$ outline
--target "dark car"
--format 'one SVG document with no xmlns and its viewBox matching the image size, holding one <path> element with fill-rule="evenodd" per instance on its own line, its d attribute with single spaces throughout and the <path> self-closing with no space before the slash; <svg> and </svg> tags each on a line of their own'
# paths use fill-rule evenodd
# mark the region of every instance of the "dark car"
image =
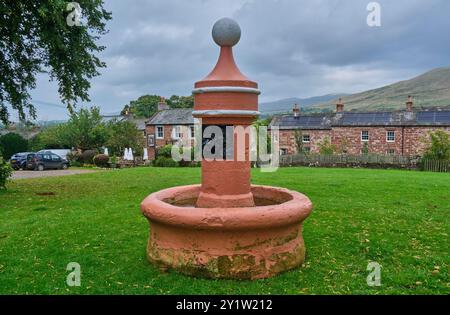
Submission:
<svg viewBox="0 0 450 315">
<path fill-rule="evenodd" d="M 37 153 L 35 154 L 29 154 L 27 157 L 27 168 L 30 169 L 42 171 L 45 169 L 66 169 L 70 166 L 68 161 L 53 153 Z"/>
<path fill-rule="evenodd" d="M 26 169 L 27 157 L 29 154 L 32 154 L 32 152 L 21 152 L 13 155 L 10 159 L 10 163 L 12 168 L 16 170 L 22 169 Z"/>
</svg>

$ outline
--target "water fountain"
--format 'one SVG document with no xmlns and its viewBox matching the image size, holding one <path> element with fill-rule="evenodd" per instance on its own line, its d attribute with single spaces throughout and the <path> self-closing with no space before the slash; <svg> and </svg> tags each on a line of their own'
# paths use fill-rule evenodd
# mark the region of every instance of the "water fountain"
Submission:
<svg viewBox="0 0 450 315">
<path fill-rule="evenodd" d="M 147 255 L 150 262 L 165 269 L 170 268 L 189 275 L 216 278 L 249 279 L 265 278 L 301 265 L 305 258 L 305 247 L 302 235 L 302 223 L 311 212 L 312 204 L 306 196 L 300 193 L 282 188 L 250 184 L 251 163 L 249 159 L 249 141 L 248 136 L 245 140 L 245 159 L 219 160 L 202 159 L 202 184 L 169 188 L 149 195 L 141 204 L 141 208 L 150 225 L 150 235 L 147 248 Z M 238 43 L 241 33 L 239 25 L 233 19 L 225 18 L 216 22 L 212 31 L 213 40 L 220 46 L 220 54 L 217 64 L 211 73 L 202 80 L 195 83 L 193 116 L 201 120 L 203 126 L 250 126 L 258 114 L 258 85 L 243 75 L 236 65 L 233 56 L 232 47 Z M 236 140 L 234 146 L 234 155 L 238 154 Z"/>
</svg>

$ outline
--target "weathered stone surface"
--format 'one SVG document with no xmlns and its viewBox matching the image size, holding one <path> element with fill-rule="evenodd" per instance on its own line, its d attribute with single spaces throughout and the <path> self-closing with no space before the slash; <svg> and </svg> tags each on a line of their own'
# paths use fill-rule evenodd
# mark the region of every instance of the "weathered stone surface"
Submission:
<svg viewBox="0 0 450 315">
<path fill-rule="evenodd" d="M 155 193 L 145 199 L 141 206 L 143 212 L 150 222 L 150 236 L 147 248 L 148 259 L 161 269 L 173 269 L 185 274 L 211 278 L 248 279 L 265 278 L 296 267 L 302 264 L 305 258 L 305 247 L 301 232 L 302 221 L 310 214 L 312 205 L 308 198 L 301 194 L 284 189 L 264 186 L 252 186 L 252 193 L 258 198 L 273 198 L 271 205 L 248 208 L 206 208 L 180 207 L 169 204 L 167 201 L 177 204 L 183 199 L 194 200 L 201 188 L 197 185 L 172 188 Z"/>
</svg>

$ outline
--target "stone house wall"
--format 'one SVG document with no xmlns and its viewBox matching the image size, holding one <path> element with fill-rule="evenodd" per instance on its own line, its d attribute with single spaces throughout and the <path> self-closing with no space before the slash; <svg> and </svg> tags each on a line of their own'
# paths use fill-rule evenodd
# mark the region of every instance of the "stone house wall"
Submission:
<svg viewBox="0 0 450 315">
<path fill-rule="evenodd" d="M 416 126 L 412 127 L 408 126 L 402 127 L 384 127 L 334 127 L 330 130 L 302 130 L 302 135 L 310 135 L 310 143 L 303 143 L 304 147 L 309 147 L 311 153 L 319 153 L 319 144 L 324 138 L 329 137 L 331 141 L 336 147 L 339 153 L 356 154 L 361 154 L 364 147 L 364 142 L 361 138 L 361 131 L 368 131 L 369 136 L 368 145 L 369 153 L 382 154 L 405 155 L 421 155 L 426 147 L 429 140 L 428 134 L 432 131 L 443 130 L 450 134 L 450 127 L 424 127 Z M 279 130 L 279 143 L 280 149 L 287 154 L 295 154 L 297 151 L 295 139 L 295 130 Z M 394 141 L 388 141 L 387 136 L 387 131 L 394 132 Z"/>
</svg>

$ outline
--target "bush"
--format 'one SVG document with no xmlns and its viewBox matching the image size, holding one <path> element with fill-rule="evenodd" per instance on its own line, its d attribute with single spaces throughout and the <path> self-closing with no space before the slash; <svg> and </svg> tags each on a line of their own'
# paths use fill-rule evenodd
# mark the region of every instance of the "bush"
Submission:
<svg viewBox="0 0 450 315">
<path fill-rule="evenodd" d="M 71 166 L 75 166 L 75 167 L 79 166 L 83 166 L 82 158 L 80 153 L 78 152 L 71 152 L 67 154 L 66 157 L 69 161 L 71 165 Z"/>
<path fill-rule="evenodd" d="M 329 137 L 325 137 L 322 141 L 318 143 L 319 147 L 319 150 L 320 154 L 327 155 L 332 155 L 336 150 L 336 146 L 332 144 L 330 139 Z"/>
<path fill-rule="evenodd" d="M 450 138 L 448 133 L 441 130 L 429 133 L 429 142 L 424 154 L 423 159 L 441 160 L 450 160 Z"/>
<path fill-rule="evenodd" d="M 162 157 L 171 158 L 172 156 L 172 152 L 171 154 L 172 149 L 172 145 L 166 145 L 157 150 L 157 155 L 158 157 Z"/>
<path fill-rule="evenodd" d="M 94 162 L 93 160 L 95 155 L 97 155 L 97 151 L 95 150 L 85 150 L 81 155 L 81 162 L 84 164 L 93 164 Z"/>
<path fill-rule="evenodd" d="M 108 155 L 102 154 L 98 154 L 94 156 L 93 161 L 96 166 L 101 167 L 108 167 L 109 157 Z"/>
<path fill-rule="evenodd" d="M 159 167 L 176 167 L 180 164 L 178 162 L 169 157 L 160 156 L 153 162 L 154 166 Z"/>
<path fill-rule="evenodd" d="M 109 161 L 112 165 L 116 165 L 117 163 L 117 157 L 114 155 L 110 157 L 110 161 Z"/>
<path fill-rule="evenodd" d="M 28 148 L 28 141 L 25 139 L 20 135 L 16 133 L 8 133 L 0 137 L 0 146 L 2 149 L 3 156 L 6 160 L 10 158 L 13 154 L 20 152 L 26 152 Z"/>
<path fill-rule="evenodd" d="M 4 162 L 3 158 L 0 157 L 0 189 L 4 189 L 6 188 L 6 184 L 8 180 L 12 173 L 12 169 L 10 165 L 9 164 Z"/>
</svg>

